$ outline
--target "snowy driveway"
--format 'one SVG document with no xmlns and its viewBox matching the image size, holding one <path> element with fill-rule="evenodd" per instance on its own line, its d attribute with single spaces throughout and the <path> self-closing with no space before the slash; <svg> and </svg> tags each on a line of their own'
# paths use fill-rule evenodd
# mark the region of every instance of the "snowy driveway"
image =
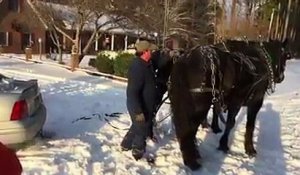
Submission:
<svg viewBox="0 0 300 175">
<path fill-rule="evenodd" d="M 192 173 L 182 165 L 181 155 L 169 120 L 159 124 L 157 129 L 160 139 L 159 144 L 149 143 L 147 149 L 157 155 L 156 164 L 153 168 L 144 161 L 135 162 L 131 157 L 130 152 L 122 153 L 119 148 L 119 144 L 126 131 L 112 128 L 104 119 L 105 114 L 110 114 L 116 112 L 125 113 L 118 118 L 108 118 L 113 125 L 122 128 L 127 128 L 130 124 L 125 104 L 125 92 L 126 84 L 99 77 L 90 76 L 82 72 L 71 72 L 65 69 L 43 64 L 26 63 L 22 61 L 0 57 L 0 72 L 6 75 L 24 79 L 37 78 L 48 110 L 48 117 L 45 126 L 45 130 L 52 138 L 48 140 L 40 141 L 33 145 L 18 151 L 24 170 L 24 174 L 33 175 L 100 175 L 104 174 L 127 175 L 140 174 L 145 175 L 156 174 L 167 175 L 188 174 Z M 264 106 L 259 114 L 254 138 L 258 153 L 257 158 L 248 158 L 244 153 L 243 145 L 245 129 L 245 109 L 241 110 L 237 118 L 237 123 L 232 135 L 231 153 L 226 155 L 216 150 L 220 135 L 216 136 L 209 131 L 199 129 L 197 136 L 201 144 L 200 151 L 203 158 L 203 168 L 194 174 L 210 175 L 221 174 L 232 174 L 241 175 L 245 174 L 272 175 L 289 175 L 300 174 L 300 82 L 300 61 L 291 60 L 288 64 L 285 82 L 277 86 L 277 92 L 266 99 Z M 167 105 L 157 114 L 161 118 L 169 112 Z M 86 116 L 88 120 L 73 121 L 77 119 Z"/>
</svg>

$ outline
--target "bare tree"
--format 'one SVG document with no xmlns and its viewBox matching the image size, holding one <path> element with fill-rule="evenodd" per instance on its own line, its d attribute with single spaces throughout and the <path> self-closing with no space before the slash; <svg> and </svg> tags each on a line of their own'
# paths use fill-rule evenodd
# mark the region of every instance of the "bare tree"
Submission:
<svg viewBox="0 0 300 175">
<path fill-rule="evenodd" d="M 166 36 L 175 35 L 191 43 L 197 44 L 201 43 L 205 43 L 209 42 L 209 38 L 213 38 L 214 32 L 215 18 L 214 5 L 212 1 L 206 0 L 199 1 L 195 0 L 155 0 L 149 1 L 145 0 L 141 0 L 137 3 L 131 5 L 134 5 L 130 8 L 134 9 L 134 13 L 127 14 L 127 16 L 137 27 L 149 32 L 157 32 L 161 35 L 164 31 L 164 27 L 168 27 L 167 28 Z M 167 16 L 167 20 L 163 19 Z M 217 8 L 219 13 L 220 8 Z M 163 23 L 167 21 L 167 24 Z"/>
<path fill-rule="evenodd" d="M 59 33 L 57 31 L 54 27 L 55 26 L 51 26 L 51 28 L 49 28 L 49 31 L 50 37 L 52 41 L 55 45 L 57 47 L 59 64 L 64 64 L 62 57 L 62 48 L 61 37 L 59 37 Z"/>
<path fill-rule="evenodd" d="M 174 24 L 175 26 L 177 21 L 178 22 L 182 25 L 184 30 L 182 32 L 187 34 L 190 38 L 191 41 L 196 44 L 200 43 L 205 44 L 209 43 L 213 43 L 216 30 L 215 26 L 217 22 L 216 18 L 218 18 L 219 10 L 220 12 L 219 4 L 215 3 L 218 1 L 212 1 L 206 0 L 200 1 L 194 0 L 192 1 L 184 1 L 180 3 L 179 4 L 179 9 L 178 11 L 181 16 L 178 21 L 177 20 Z M 180 28 L 179 31 L 181 30 Z"/>
<path fill-rule="evenodd" d="M 151 32 L 155 32 L 162 33 L 163 29 L 164 6 L 163 0 L 154 0 L 150 1 L 144 0 L 136 0 L 138 1 L 133 0 L 134 3 L 128 3 L 123 5 L 127 8 L 125 9 L 132 9 L 130 10 L 126 10 L 121 12 L 122 15 L 127 17 L 132 23 L 135 27 L 149 33 Z"/>
<path fill-rule="evenodd" d="M 73 54 L 71 62 L 72 70 L 79 66 L 78 65 L 83 58 L 88 52 L 94 42 L 101 37 L 104 32 L 119 27 L 118 23 L 126 19 L 117 13 L 124 9 L 115 7 L 120 3 L 124 3 L 119 0 L 114 1 L 108 0 L 64 0 L 64 6 L 52 3 L 48 1 L 44 2 L 36 1 L 33 5 L 37 11 L 37 15 L 47 24 L 51 26 L 53 32 L 57 32 L 52 36 L 57 37 L 57 33 L 60 34 L 72 42 L 73 45 L 72 50 L 72 54 Z M 81 49 L 80 45 L 81 35 L 84 30 L 87 30 L 91 31 L 91 35 L 86 45 L 84 45 Z M 74 29 L 75 33 L 73 36 L 69 31 Z"/>
<path fill-rule="evenodd" d="M 274 9 L 274 25 L 271 26 L 270 33 L 272 33 L 272 39 L 276 39 L 281 40 L 289 39 L 291 48 L 295 51 L 299 53 L 300 53 L 300 48 L 299 44 L 300 38 L 300 24 L 298 18 L 300 14 L 300 1 L 298 0 L 258 0 L 257 3 L 261 5 L 258 9 L 261 11 L 261 15 L 264 15 L 264 20 L 268 22 L 271 10 L 272 9 Z"/>
<path fill-rule="evenodd" d="M 34 14 L 30 13 L 31 14 L 26 13 L 25 15 L 26 15 L 28 19 L 33 19 L 33 21 L 38 21 L 42 22 L 49 33 L 51 39 L 53 43 L 57 48 L 58 53 L 59 57 L 58 59 L 60 64 L 63 64 L 62 55 L 62 49 L 61 38 L 59 34 L 55 28 L 53 20 L 49 19 L 50 14 L 56 14 L 54 13 L 56 12 L 49 8 L 43 8 L 40 6 L 36 6 L 35 4 L 31 4 L 29 1 L 29 3 L 34 11 L 35 12 Z M 51 52 L 53 51 L 51 47 Z M 36 8 L 39 7 L 38 9 Z M 33 15 L 35 16 L 32 16 Z"/>
<path fill-rule="evenodd" d="M 235 33 L 236 32 L 237 22 L 237 18 L 238 20 L 237 16 L 237 12 L 238 0 L 232 0 L 231 9 L 231 17 L 230 15 L 231 19 L 230 17 L 231 21 L 230 19 L 232 33 Z"/>
</svg>

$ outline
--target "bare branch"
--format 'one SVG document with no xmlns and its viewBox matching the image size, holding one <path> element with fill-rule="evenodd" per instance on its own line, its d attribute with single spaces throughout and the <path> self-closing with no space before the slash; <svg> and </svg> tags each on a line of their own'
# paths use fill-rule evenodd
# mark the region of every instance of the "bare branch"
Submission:
<svg viewBox="0 0 300 175">
<path fill-rule="evenodd" d="M 73 38 L 71 37 L 65 32 L 57 26 L 54 24 L 53 23 L 54 28 L 59 32 L 66 37 L 71 41 L 74 42 Z"/>
</svg>

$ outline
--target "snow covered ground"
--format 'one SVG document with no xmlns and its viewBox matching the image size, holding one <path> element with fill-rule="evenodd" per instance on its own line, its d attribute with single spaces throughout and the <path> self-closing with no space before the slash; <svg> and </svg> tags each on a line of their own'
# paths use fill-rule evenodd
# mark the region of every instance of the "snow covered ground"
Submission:
<svg viewBox="0 0 300 175">
<path fill-rule="evenodd" d="M 125 94 L 126 84 L 99 77 L 91 76 L 79 71 L 72 73 L 66 69 L 45 64 L 26 63 L 20 60 L 0 57 L 0 73 L 17 78 L 27 79 L 38 78 L 47 110 L 48 117 L 45 126 L 45 132 L 53 138 L 42 141 L 39 140 L 34 144 L 22 149 L 17 152 L 23 166 L 25 175 L 128 175 L 140 174 L 145 175 L 155 174 L 168 175 L 183 175 L 187 174 L 206 175 L 226 174 L 247 175 L 253 174 L 262 175 L 300 175 L 300 82 L 300 61 L 292 60 L 288 62 L 285 82 L 277 86 L 277 93 L 267 97 L 258 117 L 255 133 L 255 143 L 258 153 L 257 157 L 249 158 L 245 155 L 243 145 L 245 129 L 245 109 L 241 110 L 237 118 L 236 126 L 232 133 L 231 152 L 227 155 L 216 150 L 220 136 L 200 128 L 197 137 L 201 146 L 199 147 L 203 160 L 203 168 L 196 172 L 191 172 L 183 165 L 178 145 L 174 135 L 169 118 L 158 125 L 156 131 L 159 136 L 159 143 L 155 144 L 149 141 L 147 149 L 156 156 L 156 165 L 152 166 L 146 162 L 133 160 L 130 152 L 120 152 L 119 144 L 127 131 L 113 128 L 104 118 L 108 119 L 111 124 L 121 129 L 125 129 L 131 126 L 125 103 Z M 158 121 L 170 112 L 167 104 L 158 113 Z M 117 118 L 104 116 L 118 111 L 123 114 Z M 84 120 L 75 120 L 84 116 L 89 117 Z"/>
</svg>

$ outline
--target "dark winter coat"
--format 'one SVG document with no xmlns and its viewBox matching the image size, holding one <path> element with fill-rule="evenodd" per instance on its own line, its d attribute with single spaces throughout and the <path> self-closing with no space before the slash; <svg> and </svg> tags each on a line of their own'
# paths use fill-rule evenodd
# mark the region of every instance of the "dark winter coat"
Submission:
<svg viewBox="0 0 300 175">
<path fill-rule="evenodd" d="M 131 64 L 128 73 L 127 97 L 127 106 L 129 114 L 132 116 L 142 113 L 145 115 L 147 121 L 153 117 L 153 113 L 155 110 L 155 106 L 157 98 L 157 92 L 156 87 L 155 74 L 151 62 L 147 62 L 143 60 L 140 58 L 136 57 Z"/>
</svg>

